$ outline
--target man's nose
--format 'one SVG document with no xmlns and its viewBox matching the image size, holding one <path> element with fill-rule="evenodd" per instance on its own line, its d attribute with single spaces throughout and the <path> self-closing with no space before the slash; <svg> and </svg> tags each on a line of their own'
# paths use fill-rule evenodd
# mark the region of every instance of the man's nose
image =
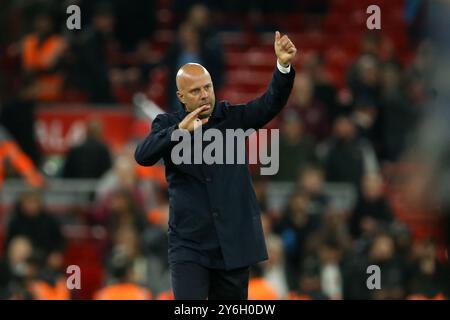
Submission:
<svg viewBox="0 0 450 320">
<path fill-rule="evenodd" d="M 202 89 L 201 94 L 201 96 L 200 96 L 202 100 L 207 99 L 209 96 L 209 94 L 207 90 L 206 89 Z"/>
</svg>

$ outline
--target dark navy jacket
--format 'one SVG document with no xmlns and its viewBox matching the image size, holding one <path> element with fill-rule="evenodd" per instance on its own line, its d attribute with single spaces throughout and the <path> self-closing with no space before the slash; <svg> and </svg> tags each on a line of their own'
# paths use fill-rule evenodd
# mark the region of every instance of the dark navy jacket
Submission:
<svg viewBox="0 0 450 320">
<path fill-rule="evenodd" d="M 193 261 L 210 268 L 232 269 L 252 265 L 268 258 L 260 216 L 260 211 L 253 188 L 248 164 L 185 164 L 175 165 L 171 159 L 171 150 L 177 142 L 171 140 L 171 134 L 186 115 L 185 110 L 175 113 L 158 115 L 153 121 L 151 133 L 138 146 L 135 153 L 135 159 L 140 165 L 151 166 L 163 158 L 166 168 L 166 176 L 169 186 L 169 262 Z M 217 102 L 208 122 L 202 128 L 203 132 L 209 128 L 215 128 L 223 132 L 225 142 L 225 129 L 259 129 L 269 122 L 285 105 L 291 92 L 295 75 L 293 67 L 286 75 L 276 69 L 266 93 L 256 99 L 241 105 L 231 105 L 225 101 Z"/>
</svg>

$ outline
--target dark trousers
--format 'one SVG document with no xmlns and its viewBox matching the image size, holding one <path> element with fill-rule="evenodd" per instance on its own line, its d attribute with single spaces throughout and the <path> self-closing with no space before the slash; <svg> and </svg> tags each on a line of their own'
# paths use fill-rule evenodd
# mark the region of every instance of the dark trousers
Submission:
<svg viewBox="0 0 450 320">
<path fill-rule="evenodd" d="M 220 270 L 207 268 L 193 262 L 177 262 L 170 265 L 173 292 L 176 300 L 247 300 L 248 293 L 249 267 L 247 267 L 231 270 Z"/>
</svg>

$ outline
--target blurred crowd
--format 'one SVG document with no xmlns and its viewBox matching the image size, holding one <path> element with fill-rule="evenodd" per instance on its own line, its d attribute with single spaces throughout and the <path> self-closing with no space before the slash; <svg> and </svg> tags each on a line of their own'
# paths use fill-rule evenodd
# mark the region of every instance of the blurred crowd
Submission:
<svg viewBox="0 0 450 320">
<path fill-rule="evenodd" d="M 249 299 L 448 299 L 450 295 L 450 274 L 448 258 L 439 254 L 442 243 L 434 234 L 416 240 L 410 227 L 398 217 L 389 195 L 390 180 L 389 169 L 402 163 L 416 138 L 415 133 L 436 93 L 427 84 L 434 57 L 433 45 L 425 39 L 416 22 L 410 31 L 413 59 L 407 65 L 397 53 L 394 42 L 384 41 L 378 32 L 366 32 L 361 39 L 360 52 L 346 71 L 346 90 L 339 89 L 329 77 L 322 56 L 317 51 L 303 55 L 291 97 L 285 109 L 269 124 L 269 128 L 280 128 L 280 169 L 276 176 L 254 176 L 254 184 L 261 211 L 270 260 L 251 268 Z M 217 93 L 226 79 L 226 57 L 218 30 L 230 27 L 214 24 L 211 12 L 247 12 L 249 18 L 260 22 L 255 25 L 255 32 L 271 29 L 257 14 L 297 11 L 314 16 L 326 15 L 330 1 L 305 1 L 301 7 L 289 1 L 209 1 L 206 5 L 195 5 L 193 1 L 172 1 L 170 8 L 179 21 L 176 38 L 161 57 L 150 54 L 148 43 L 157 28 L 156 1 L 137 1 L 130 7 L 126 1 L 6 1 L 1 4 L 2 55 L 0 81 L 1 106 L 0 129 L 0 161 L 7 151 L 11 154 L 13 168 L 0 169 L 0 176 L 20 172 L 34 188 L 23 193 L 5 216 L 3 254 L 0 258 L 0 299 L 72 299 L 75 293 L 67 289 L 65 267 L 72 263 L 66 254 L 71 241 L 66 233 L 67 219 L 47 209 L 44 178 L 41 172 L 42 157 L 36 144 L 33 129 L 35 104 L 45 102 L 82 101 L 99 105 L 119 103 L 116 87 L 128 86 L 137 92 L 148 85 L 149 76 L 156 68 L 168 70 L 165 111 L 175 111 L 182 107 L 176 100 L 175 73 L 186 62 L 200 62 L 210 71 Z M 79 218 L 84 225 L 100 227 L 106 235 L 96 246 L 104 277 L 89 299 L 172 299 L 167 257 L 168 196 L 163 167 L 141 168 L 134 162 L 135 140 L 114 154 L 102 137 L 102 124 L 94 120 L 88 123 L 86 140 L 67 151 L 60 174 L 61 178 L 98 180 L 90 210 Z M 354 191 L 357 200 L 351 208 L 337 208 L 325 189 L 328 183 L 344 184 Z M 74 33 L 59 27 L 65 23 L 62 13 L 69 3 L 82 6 L 83 29 Z M 270 183 L 288 183 L 292 189 L 284 207 L 275 211 L 268 202 Z M 381 271 L 381 290 L 368 290 L 367 283 L 369 265 L 378 265 Z M 409 18 L 413 20 L 422 1 L 407 1 Z M 128 64 L 120 55 L 128 56 L 134 62 Z M 302 56 L 302 43 L 297 45 Z"/>
</svg>

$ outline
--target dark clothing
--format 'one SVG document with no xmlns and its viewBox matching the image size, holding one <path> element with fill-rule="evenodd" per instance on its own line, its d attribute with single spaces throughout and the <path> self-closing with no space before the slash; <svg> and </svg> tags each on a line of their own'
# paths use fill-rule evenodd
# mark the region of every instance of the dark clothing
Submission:
<svg viewBox="0 0 450 320">
<path fill-rule="evenodd" d="M 95 179 L 99 178 L 107 171 L 111 168 L 112 163 L 110 153 L 106 145 L 102 142 L 94 138 L 87 138 L 87 140 L 80 145 L 74 147 L 68 151 L 63 171 L 63 178 L 90 178 Z"/>
<path fill-rule="evenodd" d="M 28 238 L 39 253 L 45 255 L 54 251 L 62 251 L 64 246 L 64 240 L 59 223 L 55 217 L 44 212 L 39 213 L 36 217 L 29 217 L 17 210 L 12 216 L 7 228 L 6 247 L 13 238 L 17 236 L 24 236 Z"/>
<path fill-rule="evenodd" d="M 342 182 L 351 183 L 359 191 L 361 180 L 367 169 L 366 167 L 365 154 L 371 147 L 369 143 L 362 139 L 358 139 L 347 141 L 339 139 L 332 139 L 329 145 L 330 147 L 324 159 L 324 164 L 326 175 L 326 180 L 330 182 Z"/>
<path fill-rule="evenodd" d="M 383 198 L 378 199 L 370 201 L 364 198 L 360 198 L 357 203 L 353 212 L 350 218 L 349 223 L 350 231 L 353 236 L 357 238 L 361 235 L 361 222 L 364 217 L 370 217 L 374 219 L 381 224 L 386 224 L 390 223 L 393 219 L 393 214 L 388 202 Z"/>
<path fill-rule="evenodd" d="M 434 296 L 441 293 L 447 296 L 450 294 L 450 274 L 448 266 L 435 261 L 435 267 L 434 271 L 430 273 L 424 272 L 420 266 L 420 261 L 415 263 L 412 269 L 411 275 L 411 279 L 409 279 L 409 288 L 410 294 L 424 294 L 428 296 Z"/>
<path fill-rule="evenodd" d="M 224 268 L 229 270 L 251 265 L 267 259 L 267 254 L 260 216 L 260 210 L 253 188 L 248 164 L 219 164 L 205 165 L 185 164 L 175 165 L 171 159 L 171 150 L 176 143 L 170 137 L 186 114 L 185 110 L 176 113 L 158 115 L 153 122 L 151 134 L 136 148 L 135 159 L 140 165 L 151 166 L 163 157 L 166 167 L 166 177 L 168 181 L 170 205 L 169 216 L 169 262 L 192 261 L 211 268 Z M 218 129 L 225 138 L 225 129 L 258 129 L 268 123 L 285 105 L 291 91 L 296 72 L 292 68 L 289 74 L 283 74 L 277 69 L 274 74 L 268 90 L 260 97 L 246 104 L 233 106 L 226 102 L 217 102 L 212 114 L 202 130 L 213 128 Z"/>
<path fill-rule="evenodd" d="M 0 107 L 0 124 L 4 126 L 13 137 L 16 142 L 29 158 L 33 161 L 36 166 L 40 165 L 41 156 L 39 150 L 36 140 L 34 127 L 35 117 L 35 102 L 21 99 L 15 99 L 3 105 L 3 108 Z"/>
<path fill-rule="evenodd" d="M 114 41 L 110 36 L 106 35 L 95 29 L 91 28 L 87 28 L 80 36 L 74 36 L 71 46 L 71 52 L 73 61 L 70 65 L 68 79 L 66 80 L 69 85 L 84 91 L 88 94 L 90 102 L 95 103 L 112 103 L 114 100 L 108 73 L 108 49 Z"/>
<path fill-rule="evenodd" d="M 287 210 L 283 212 L 283 218 L 278 225 L 273 226 L 275 233 L 280 234 L 283 242 L 285 262 L 285 269 L 287 284 L 290 290 L 294 290 L 298 289 L 298 280 L 300 275 L 301 267 L 304 261 L 307 252 L 306 251 L 305 245 L 308 239 L 318 228 L 319 217 L 310 216 L 305 211 L 305 221 L 300 225 L 294 222 L 294 215 L 299 214 L 294 212 L 289 207 Z"/>
<path fill-rule="evenodd" d="M 307 137 L 302 137 L 300 141 L 291 144 L 283 135 L 280 136 L 279 151 L 279 170 L 277 174 L 274 178 L 278 181 L 284 181 L 295 182 L 298 178 L 299 173 L 303 168 L 309 164 L 317 162 L 314 149 L 314 143 Z"/>
<path fill-rule="evenodd" d="M 247 300 L 248 296 L 249 267 L 247 267 L 231 270 L 222 270 L 205 268 L 195 263 L 187 262 L 178 262 L 171 265 L 171 273 L 174 295 L 176 300 L 204 300 L 208 297 L 208 300 Z"/>
</svg>

